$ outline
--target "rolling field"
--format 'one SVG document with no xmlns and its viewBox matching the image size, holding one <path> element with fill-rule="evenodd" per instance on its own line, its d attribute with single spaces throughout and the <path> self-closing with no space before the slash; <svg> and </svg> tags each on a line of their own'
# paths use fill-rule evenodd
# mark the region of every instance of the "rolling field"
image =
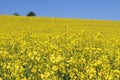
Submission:
<svg viewBox="0 0 120 80">
<path fill-rule="evenodd" d="M 58 18 L 32 17 L 2 16 L 1 14 L 0 19 L 0 80 L 120 80 L 120 21 L 95 20 L 76 19 Z"/>
</svg>

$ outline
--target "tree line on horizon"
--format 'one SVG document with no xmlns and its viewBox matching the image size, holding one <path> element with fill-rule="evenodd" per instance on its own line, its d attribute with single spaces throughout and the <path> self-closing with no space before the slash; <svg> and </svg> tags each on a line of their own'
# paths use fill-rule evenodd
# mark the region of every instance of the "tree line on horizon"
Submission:
<svg viewBox="0 0 120 80">
<path fill-rule="evenodd" d="M 32 11 L 31 11 L 25 16 L 36 16 L 36 14 Z M 12 14 L 15 16 L 20 16 L 20 14 L 16 12 L 17 13 Z"/>
</svg>

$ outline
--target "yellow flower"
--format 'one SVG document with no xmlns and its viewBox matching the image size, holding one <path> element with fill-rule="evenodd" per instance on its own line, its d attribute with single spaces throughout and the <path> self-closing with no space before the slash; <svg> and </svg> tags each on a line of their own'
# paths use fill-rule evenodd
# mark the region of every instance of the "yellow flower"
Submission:
<svg viewBox="0 0 120 80">
<path fill-rule="evenodd" d="M 50 75 L 50 73 L 49 72 L 45 72 L 45 76 L 47 79 Z"/>
<path fill-rule="evenodd" d="M 7 69 L 10 69 L 10 65 L 7 65 Z"/>
<path fill-rule="evenodd" d="M 69 64 L 75 63 L 75 61 L 73 57 L 70 57 L 70 58 L 69 62 L 68 60 Z"/>
<path fill-rule="evenodd" d="M 21 80 L 27 80 L 27 78 L 25 77 Z"/>
<path fill-rule="evenodd" d="M 41 74 L 41 78 L 44 79 L 45 77 L 45 75 L 43 74 Z"/>
<path fill-rule="evenodd" d="M 32 54 L 37 55 L 37 52 L 35 51 L 32 52 L 34 53 Z"/>
<path fill-rule="evenodd" d="M 1 77 L 0 80 L 3 80 Z"/>
<path fill-rule="evenodd" d="M 72 72 L 70 74 L 71 79 L 72 78 L 73 78 L 75 74 Z"/>
<path fill-rule="evenodd" d="M 52 67 L 53 71 L 57 71 L 58 69 L 59 68 L 55 65 Z"/>
<path fill-rule="evenodd" d="M 31 72 L 35 73 L 37 71 L 36 68 L 32 68 Z"/>
<path fill-rule="evenodd" d="M 94 67 L 95 65 L 95 67 L 100 65 L 102 62 L 99 60 L 97 60 L 93 65 Z"/>
<path fill-rule="evenodd" d="M 56 54 L 52 54 L 50 57 L 50 61 L 53 63 L 57 62 L 54 60 L 56 60 L 55 55 Z"/>
</svg>

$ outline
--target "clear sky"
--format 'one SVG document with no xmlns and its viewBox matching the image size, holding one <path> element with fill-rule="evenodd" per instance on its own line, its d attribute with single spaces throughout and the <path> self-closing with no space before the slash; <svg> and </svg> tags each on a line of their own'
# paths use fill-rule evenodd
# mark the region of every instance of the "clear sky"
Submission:
<svg viewBox="0 0 120 80">
<path fill-rule="evenodd" d="M 6 14 L 10 15 L 16 12 L 23 16 L 27 14 L 28 12 L 33 11 L 38 15 L 36 16 L 40 16 L 55 17 L 60 17 L 77 18 L 94 19 L 101 19 L 105 20 L 103 19 L 110 20 L 120 20 L 120 0 L 0 0 L 0 14 Z"/>
</svg>

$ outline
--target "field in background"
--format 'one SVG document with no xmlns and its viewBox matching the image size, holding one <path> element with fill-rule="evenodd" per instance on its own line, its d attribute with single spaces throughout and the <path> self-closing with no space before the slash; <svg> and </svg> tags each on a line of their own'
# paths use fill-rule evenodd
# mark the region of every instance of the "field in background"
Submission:
<svg viewBox="0 0 120 80">
<path fill-rule="evenodd" d="M 91 35 L 93 35 L 99 32 L 100 32 L 106 35 L 108 34 L 110 35 L 114 35 L 115 33 L 115 37 L 117 32 L 117 35 L 120 35 L 119 30 L 120 32 L 120 21 L 111 21 L 103 20 L 105 21 L 99 20 L 92 20 L 76 19 L 59 18 L 53 18 L 37 17 L 22 17 L 4 16 L 0 16 L 0 31 L 1 33 L 8 32 L 6 33 L 13 32 L 22 32 L 22 31 L 35 33 L 46 34 L 60 34 L 65 32 L 70 33 L 78 33 L 82 31 L 83 30 L 87 30 L 87 32 Z"/>
<path fill-rule="evenodd" d="M 119 80 L 120 78 L 120 25 L 120 21 L 114 21 L 90 20 L 78 19 L 56 18 L 34 17 L 27 17 L 7 16 L 0 16 L 0 80 L 55 80 L 110 80 L 114 79 L 115 80 Z"/>
</svg>

